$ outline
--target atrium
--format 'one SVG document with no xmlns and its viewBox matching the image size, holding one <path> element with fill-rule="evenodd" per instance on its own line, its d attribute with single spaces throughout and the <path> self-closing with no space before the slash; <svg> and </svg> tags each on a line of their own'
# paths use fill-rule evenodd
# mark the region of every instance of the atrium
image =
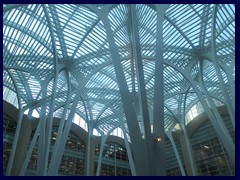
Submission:
<svg viewBox="0 0 240 180">
<path fill-rule="evenodd" d="M 3 4 L 3 175 L 8 176 L 235 176 L 235 4 Z"/>
</svg>

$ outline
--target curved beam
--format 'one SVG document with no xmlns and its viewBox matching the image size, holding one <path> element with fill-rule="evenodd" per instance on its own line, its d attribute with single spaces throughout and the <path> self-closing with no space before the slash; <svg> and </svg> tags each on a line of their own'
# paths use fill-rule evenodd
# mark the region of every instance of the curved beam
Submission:
<svg viewBox="0 0 240 180">
<path fill-rule="evenodd" d="M 51 13 L 54 23 L 56 27 L 55 27 L 57 32 L 57 36 L 59 36 L 59 41 L 62 53 L 63 53 L 63 58 L 67 58 L 68 57 L 67 52 L 67 47 L 64 39 L 63 30 L 61 27 L 60 22 L 60 18 L 59 20 L 58 14 L 56 10 L 56 8 L 54 4 L 50 4 L 52 5 L 49 5 L 49 11 L 51 11 Z M 50 22 L 50 19 L 49 20 Z"/>
<path fill-rule="evenodd" d="M 29 29 L 28 29 L 21 25 L 17 23 L 10 21 L 6 22 L 4 22 L 3 25 L 8 26 L 17 30 L 25 34 L 26 34 L 38 42 L 48 50 L 52 53 L 53 53 L 52 49 L 50 49 L 49 45 L 48 47 L 49 43 L 47 41 L 34 32 Z M 8 24 L 10 23 L 11 25 Z"/>
<path fill-rule="evenodd" d="M 212 41 L 211 46 L 212 50 L 210 60 L 211 58 L 219 81 L 220 87 L 222 91 L 223 96 L 226 102 L 227 108 L 229 112 L 232 122 L 232 124 L 235 130 L 235 104 L 231 101 L 226 89 L 220 69 L 219 64 L 217 59 L 216 44 L 216 21 L 217 17 L 218 5 L 215 5 L 213 10 L 212 19 L 212 30 L 211 35 Z M 234 99 L 233 101 L 235 101 Z"/>
<path fill-rule="evenodd" d="M 193 49 L 195 49 L 195 47 L 192 43 L 187 37 L 176 24 L 174 24 L 172 20 L 170 20 L 165 14 L 164 17 L 170 24 L 172 24 L 173 27 L 183 36 L 190 45 L 192 48 Z"/>
<path fill-rule="evenodd" d="M 78 50 L 81 46 L 85 40 L 91 32 L 100 21 L 100 19 L 98 19 L 91 27 L 88 31 L 83 37 L 75 49 L 75 50 L 72 55 L 71 58 L 75 58 L 74 57 L 76 54 Z"/>
</svg>

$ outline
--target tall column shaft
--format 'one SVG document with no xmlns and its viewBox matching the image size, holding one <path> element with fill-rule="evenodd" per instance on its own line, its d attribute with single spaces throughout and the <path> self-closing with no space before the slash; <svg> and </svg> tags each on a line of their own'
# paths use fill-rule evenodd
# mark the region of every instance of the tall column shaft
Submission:
<svg viewBox="0 0 240 180">
<path fill-rule="evenodd" d="M 98 163 L 97 167 L 96 176 L 99 176 L 100 174 L 102 162 L 103 157 L 103 153 L 104 145 L 106 141 L 106 136 L 102 136 L 100 149 L 99 154 Z"/>
<path fill-rule="evenodd" d="M 192 149 L 190 141 L 188 135 L 184 126 L 183 124 L 182 127 L 182 132 L 179 137 L 182 150 L 185 163 L 186 169 L 188 176 L 196 176 L 198 174 L 195 162 L 195 158 L 194 158 Z"/>
<path fill-rule="evenodd" d="M 11 175 L 15 176 L 19 176 L 20 174 L 21 168 L 23 164 L 25 157 L 26 153 L 29 143 L 32 131 L 32 129 L 31 122 L 29 120 L 25 119 L 23 119 L 22 123 L 18 140 L 16 148 L 16 152 L 17 152 L 14 157 L 13 163 L 13 167 L 12 170 Z"/>
<path fill-rule="evenodd" d="M 151 175 L 156 175 L 165 176 L 166 174 L 166 170 L 165 149 L 165 144 L 164 146 L 165 141 L 164 136 L 165 138 L 164 129 L 164 90 L 163 69 L 163 64 L 164 60 L 163 53 L 163 28 L 164 14 L 166 10 L 168 7 L 168 5 L 160 4 L 162 5 L 156 5 L 157 17 L 157 23 L 156 44 L 155 66 L 155 76 L 154 97 L 153 118 L 153 133 L 156 134 L 161 137 L 162 141 L 160 142 L 156 142 L 152 139 L 151 138 L 152 144 L 152 152 L 149 154 L 154 154 L 150 160 L 151 164 Z"/>
<path fill-rule="evenodd" d="M 121 60 L 119 55 L 117 46 L 115 43 L 113 33 L 111 29 L 107 13 L 105 13 L 100 15 L 100 16 L 105 28 L 109 44 L 109 48 L 115 71 L 118 85 L 121 97 L 124 110 L 126 117 L 130 135 L 132 143 L 132 148 L 135 160 L 135 165 L 137 173 L 137 175 L 149 175 L 149 168 L 144 167 L 147 163 L 147 154 L 145 142 L 143 141 L 142 137 L 138 123 L 136 113 L 133 104 L 132 100 L 127 84 L 126 80 L 121 63 Z"/>
<path fill-rule="evenodd" d="M 227 107 L 234 129 L 235 129 L 235 104 L 232 104 L 231 101 L 229 94 L 227 90 L 226 85 L 223 79 L 223 77 L 221 73 L 219 63 L 217 58 L 216 41 L 216 36 L 217 22 L 217 13 L 219 5 L 217 4 L 215 4 L 213 8 L 212 18 L 212 22 L 211 37 L 212 38 L 211 42 L 211 46 L 212 50 L 209 54 L 210 54 L 210 59 L 211 59 L 215 69 L 218 78 L 219 84 L 220 89 L 221 87 L 223 98 L 224 96 L 225 103 Z"/>
<path fill-rule="evenodd" d="M 181 161 L 180 156 L 178 152 L 177 148 L 172 135 L 172 132 L 167 132 L 166 134 L 168 137 L 172 145 L 176 158 L 181 172 L 182 176 L 186 176 L 183 166 Z"/>
<path fill-rule="evenodd" d="M 134 164 L 131 150 L 128 140 L 125 127 L 123 121 L 122 117 L 121 119 L 121 126 L 123 131 L 125 146 L 126 148 L 129 161 L 129 163 L 131 171 L 132 176 L 136 176 L 136 171 L 135 166 Z"/>
<path fill-rule="evenodd" d="M 136 112 L 142 114 L 142 119 L 144 126 L 145 143 L 147 152 L 146 156 L 148 165 L 146 166 L 149 168 L 149 172 L 151 170 L 150 165 L 150 159 L 152 159 L 151 149 L 152 147 L 151 145 L 152 141 L 150 123 L 149 117 L 148 106 L 146 91 L 146 83 L 145 85 L 143 66 L 141 52 L 140 41 L 138 32 L 139 32 L 137 24 L 138 21 L 136 11 L 136 5 L 130 5 L 131 19 L 131 25 L 132 23 L 131 30 L 132 44 L 134 57 L 136 64 L 136 70 L 138 79 L 139 91 L 139 101 L 141 108 L 141 112 Z"/>
<path fill-rule="evenodd" d="M 21 168 L 20 175 L 20 176 L 24 176 L 25 173 L 28 165 L 28 163 L 31 157 L 33 149 L 34 149 L 36 142 L 38 138 L 39 128 L 40 127 L 38 123 L 37 129 L 36 127 L 35 133 L 33 137 L 29 147 L 25 158 L 23 164 Z"/>
<path fill-rule="evenodd" d="M 95 161 L 94 163 L 95 151 L 95 140 L 93 136 L 90 136 L 88 139 L 86 151 L 85 156 L 85 163 L 84 174 L 87 176 L 95 176 L 94 171 L 94 165 Z"/>
<path fill-rule="evenodd" d="M 68 136 L 71 128 L 72 122 L 73 119 L 75 114 L 77 105 L 79 101 L 77 100 L 79 100 L 78 96 L 76 96 L 72 104 L 70 113 L 66 122 L 65 127 L 62 133 L 62 136 L 60 137 L 57 136 L 57 138 L 60 138 L 59 146 L 58 146 L 59 148 L 56 153 L 54 158 L 53 156 L 51 162 L 52 163 L 49 169 L 48 175 L 49 175 L 53 176 L 57 174 L 58 170 L 62 157 L 65 147 L 65 145 L 67 141 Z"/>
</svg>

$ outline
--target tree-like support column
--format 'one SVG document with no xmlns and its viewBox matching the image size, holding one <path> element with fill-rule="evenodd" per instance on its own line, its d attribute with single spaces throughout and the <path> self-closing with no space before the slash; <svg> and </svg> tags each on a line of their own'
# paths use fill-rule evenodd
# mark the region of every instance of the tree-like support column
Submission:
<svg viewBox="0 0 240 180">
<path fill-rule="evenodd" d="M 111 29 L 108 17 L 108 9 L 105 10 L 107 11 L 101 11 L 103 12 L 99 15 L 104 25 L 106 31 L 107 37 L 109 44 L 109 48 L 111 55 L 111 57 L 115 71 L 118 85 L 122 101 L 123 107 L 126 117 L 132 144 L 132 148 L 134 159 L 136 171 L 137 175 L 150 175 L 148 166 L 147 153 L 146 146 L 141 134 L 137 119 L 137 118 L 130 93 L 127 85 L 126 80 L 121 63 L 121 61 L 116 43 L 115 44 L 113 33 Z"/>
<path fill-rule="evenodd" d="M 153 134 L 155 134 L 161 138 L 161 142 L 154 142 L 154 140 L 152 140 L 152 151 L 150 154 L 154 155 L 150 161 L 151 163 L 151 175 L 155 175 L 164 176 L 166 175 L 166 167 L 165 152 L 165 148 L 164 141 L 165 143 L 164 122 L 164 92 L 163 71 L 163 64 L 164 60 L 163 53 L 163 26 L 164 16 L 165 12 L 169 5 L 165 5 L 161 4 L 163 5 L 155 5 L 157 13 L 157 22 L 156 43 L 155 65 L 155 75 L 154 96 L 153 118 Z"/>
</svg>

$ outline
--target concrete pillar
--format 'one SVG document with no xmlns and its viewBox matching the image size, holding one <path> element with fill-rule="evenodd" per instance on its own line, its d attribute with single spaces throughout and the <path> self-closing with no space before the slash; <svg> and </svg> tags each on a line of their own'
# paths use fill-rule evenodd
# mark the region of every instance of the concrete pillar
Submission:
<svg viewBox="0 0 240 180">
<path fill-rule="evenodd" d="M 26 119 L 23 119 L 22 123 L 18 140 L 16 148 L 16 152 L 13 161 L 13 167 L 11 173 L 12 176 L 17 176 L 20 174 L 21 168 L 23 164 L 27 150 L 32 131 L 31 121 Z"/>
</svg>

